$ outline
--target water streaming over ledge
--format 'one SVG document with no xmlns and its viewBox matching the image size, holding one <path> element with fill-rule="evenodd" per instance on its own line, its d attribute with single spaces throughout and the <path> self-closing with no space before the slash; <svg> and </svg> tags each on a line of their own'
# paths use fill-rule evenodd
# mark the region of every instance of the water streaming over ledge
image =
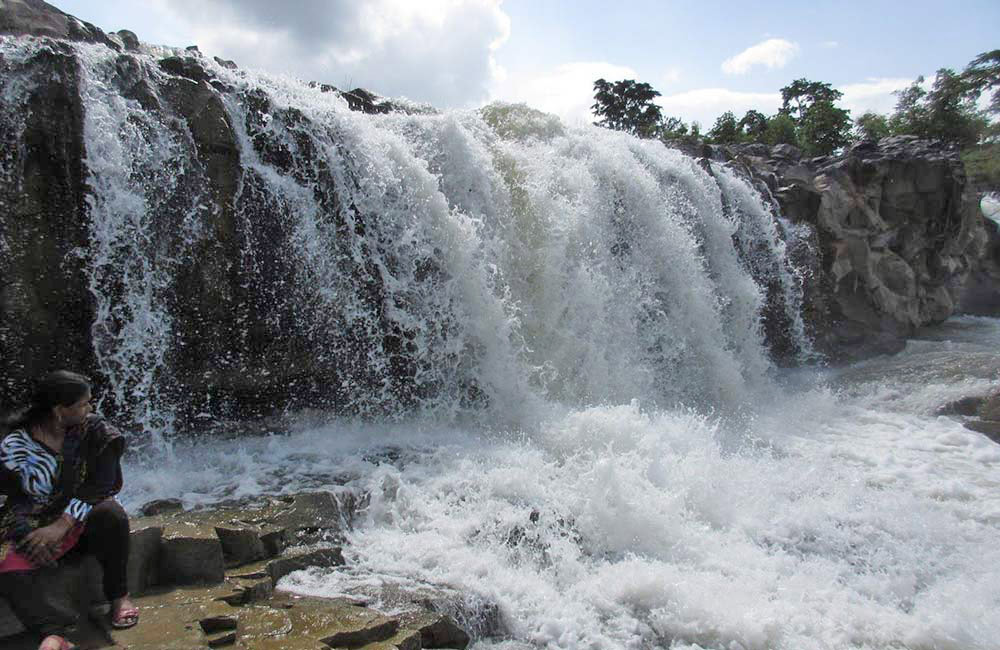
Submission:
<svg viewBox="0 0 1000 650">
<path fill-rule="evenodd" d="M 718 164 L 707 171 L 679 152 L 599 128 L 567 129 L 550 117 L 522 106 L 492 105 L 479 112 L 372 116 L 350 112 L 340 98 L 292 80 L 203 63 L 229 91 L 221 95 L 237 140 L 242 171 L 233 204 L 242 249 L 240 266 L 251 301 L 269 314 L 273 325 L 307 341 L 315 357 L 337 365 L 337 386 L 327 387 L 344 410 L 360 414 L 432 414 L 437 417 L 488 407 L 491 418 L 509 419 L 539 404 L 625 404 L 637 398 L 654 405 L 690 404 L 725 409 L 744 404 L 772 367 L 760 322 L 766 299 L 778 300 L 794 346 L 803 356 L 810 349 L 799 312 L 802 281 L 787 259 L 776 219 L 746 183 Z M 76 46 L 81 63 L 93 241 L 91 287 L 99 305 L 94 338 L 102 371 L 111 379 L 118 403 L 146 403 L 138 419 L 155 430 L 170 431 L 174 397 L 159 389 L 182 357 L 177 311 L 179 275 L 213 236 L 216 203 L 190 133 L 166 110 L 153 110 L 121 95 L 121 58 L 103 47 Z M 167 77 L 149 57 L 135 56 L 130 63 L 162 93 Z M 237 329 L 226 336 L 231 357 L 246 357 L 249 333 Z"/>
<path fill-rule="evenodd" d="M 778 371 L 771 362 L 764 318 L 776 318 L 803 359 L 812 354 L 800 313 L 802 277 L 784 250 L 795 229 L 775 218 L 754 190 L 722 165 L 703 166 L 657 144 L 598 129 L 573 129 L 526 107 L 495 104 L 476 112 L 364 115 L 351 112 L 337 96 L 292 80 L 203 63 L 227 90 L 218 96 L 238 146 L 238 179 L 215 179 L 187 122 L 164 107 L 192 86 L 169 78 L 150 54 L 118 57 L 103 47 L 76 45 L 82 68 L 91 236 L 89 285 L 98 305 L 93 339 L 102 371 L 135 420 L 163 435 L 168 457 L 129 459 L 124 503 L 133 509 L 152 498 L 180 496 L 189 506 L 253 494 L 311 489 L 358 489 L 372 496 L 348 547 L 351 571 L 295 573 L 282 586 L 306 593 L 335 594 L 379 582 L 446 583 L 499 608 L 508 639 L 479 639 L 480 647 L 720 649 L 989 648 L 999 635 L 1000 455 L 991 443 L 934 410 L 951 399 L 989 389 L 1000 376 L 997 321 L 968 318 L 910 345 L 903 354 L 843 371 Z M 262 361 L 286 357 L 329 372 L 330 383 L 293 392 L 332 397 L 339 410 L 358 416 L 285 436 L 241 437 L 238 423 L 230 440 L 171 440 L 172 427 L 193 399 L 209 412 L 210 399 L 171 391 L 171 375 L 204 353 L 220 366 L 205 383 L 230 374 L 279 372 Z M 17 130 L 14 107 L 30 79 L 17 71 L 38 46 L 3 40 L 0 52 L 14 71 L 1 82 L 5 135 Z M 193 282 L 193 266 L 231 279 L 233 313 L 194 314 L 181 298 L 213 289 Z M 123 80 L 154 80 L 143 100 L 121 96 Z M 237 245 L 225 268 L 212 268 L 225 242 Z M 225 210 L 235 235 L 218 230 Z"/>
</svg>

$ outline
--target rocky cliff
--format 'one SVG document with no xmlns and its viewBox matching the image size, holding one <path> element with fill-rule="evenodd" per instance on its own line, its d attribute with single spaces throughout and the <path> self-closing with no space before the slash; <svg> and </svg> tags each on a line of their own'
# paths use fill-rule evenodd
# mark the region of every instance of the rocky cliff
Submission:
<svg viewBox="0 0 1000 650">
<path fill-rule="evenodd" d="M 809 244 L 790 251 L 812 275 L 806 285 L 804 312 L 818 348 L 831 360 L 848 360 L 897 351 L 917 328 L 942 321 L 957 312 L 999 316 L 1000 284 L 995 283 L 996 227 L 980 213 L 980 196 L 968 186 L 959 153 L 944 144 L 918 140 L 910 136 L 897 136 L 853 146 L 840 155 L 806 159 L 791 145 L 726 147 L 707 147 L 701 154 L 725 161 L 743 171 L 791 224 L 806 224 L 811 232 Z"/>
</svg>

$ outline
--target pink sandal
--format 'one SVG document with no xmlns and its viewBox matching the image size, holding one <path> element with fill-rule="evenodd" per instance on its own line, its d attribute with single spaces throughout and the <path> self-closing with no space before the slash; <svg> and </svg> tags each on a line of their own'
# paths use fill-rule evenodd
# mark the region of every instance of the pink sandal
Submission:
<svg viewBox="0 0 1000 650">
<path fill-rule="evenodd" d="M 39 650 L 76 650 L 77 646 L 71 643 L 63 637 L 56 635 L 49 635 L 43 639 L 39 646 Z"/>
<path fill-rule="evenodd" d="M 128 608 L 123 608 L 111 617 L 111 626 L 116 629 L 125 629 L 133 627 L 139 622 L 139 612 L 138 608 L 133 606 Z"/>
</svg>

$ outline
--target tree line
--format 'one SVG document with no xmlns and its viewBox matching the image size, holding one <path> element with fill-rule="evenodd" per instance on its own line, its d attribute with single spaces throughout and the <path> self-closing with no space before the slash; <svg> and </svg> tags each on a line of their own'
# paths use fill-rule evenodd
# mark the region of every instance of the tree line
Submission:
<svg viewBox="0 0 1000 650">
<path fill-rule="evenodd" d="M 594 82 L 594 103 L 591 107 L 599 126 L 628 132 L 642 138 L 656 138 L 668 143 L 703 142 L 714 144 L 792 144 L 810 156 L 829 155 L 851 144 L 893 135 L 911 135 L 948 142 L 961 149 L 972 178 L 992 188 L 1000 188 L 1000 81 L 1000 48 L 978 55 L 960 73 L 944 67 L 938 71 L 928 90 L 923 77 L 919 77 L 907 88 L 896 92 L 897 102 L 894 112 L 886 115 L 868 111 L 853 120 L 849 111 L 836 105 L 844 95 L 826 82 L 797 79 L 781 89 L 782 107 L 772 116 L 752 109 L 739 118 L 730 110 L 722 114 L 706 134 L 698 123 L 687 124 L 678 118 L 664 115 L 654 100 L 661 95 L 648 84 L 629 79 L 610 82 L 600 78 Z M 978 109 L 979 101 L 985 94 L 990 101 L 985 109 Z"/>
</svg>

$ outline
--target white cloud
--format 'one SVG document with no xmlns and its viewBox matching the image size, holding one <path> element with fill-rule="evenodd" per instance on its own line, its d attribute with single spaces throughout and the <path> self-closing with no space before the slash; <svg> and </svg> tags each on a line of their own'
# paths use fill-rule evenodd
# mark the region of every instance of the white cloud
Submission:
<svg viewBox="0 0 1000 650">
<path fill-rule="evenodd" d="M 593 82 L 600 78 L 612 81 L 629 78 L 638 78 L 634 69 L 605 62 L 571 62 L 533 72 L 512 76 L 496 85 L 491 99 L 513 102 L 523 102 L 534 108 L 557 115 L 570 127 L 595 121 L 589 107 L 593 104 Z"/>
<path fill-rule="evenodd" d="M 489 89 L 503 73 L 494 59 L 494 52 L 510 35 L 510 19 L 501 9 L 500 0 L 373 0 L 363 3 L 352 0 L 298 0 L 292 3 L 278 3 L 271 0 L 153 0 L 154 4 L 190 26 L 202 51 L 234 60 L 242 67 L 266 69 L 341 86 L 362 86 L 383 95 L 404 96 L 446 108 L 478 104 L 489 95 Z"/>
<path fill-rule="evenodd" d="M 669 84 L 677 83 L 682 77 L 681 69 L 673 65 L 665 71 L 661 78 L 664 83 Z"/>
<path fill-rule="evenodd" d="M 660 97 L 658 102 L 663 108 L 664 114 L 681 118 L 686 122 L 696 121 L 701 124 L 703 132 L 708 130 L 714 123 L 716 118 L 726 111 L 732 111 L 738 119 L 748 110 L 753 109 L 768 115 L 775 113 L 781 105 L 781 93 L 762 93 L 733 91 L 725 88 L 703 88 Z"/>
<path fill-rule="evenodd" d="M 723 62 L 721 68 L 726 74 L 732 75 L 745 74 L 754 66 L 761 65 L 770 68 L 783 68 L 799 51 L 799 46 L 795 43 L 783 39 L 771 38 L 755 45 L 732 57 Z"/>
<path fill-rule="evenodd" d="M 913 79 L 895 78 L 869 78 L 864 82 L 842 85 L 837 88 L 845 95 L 837 104 L 851 111 L 851 116 L 855 118 L 868 111 L 873 111 L 879 113 L 890 113 L 894 110 L 897 100 L 893 92 L 907 87 L 912 83 Z"/>
</svg>

